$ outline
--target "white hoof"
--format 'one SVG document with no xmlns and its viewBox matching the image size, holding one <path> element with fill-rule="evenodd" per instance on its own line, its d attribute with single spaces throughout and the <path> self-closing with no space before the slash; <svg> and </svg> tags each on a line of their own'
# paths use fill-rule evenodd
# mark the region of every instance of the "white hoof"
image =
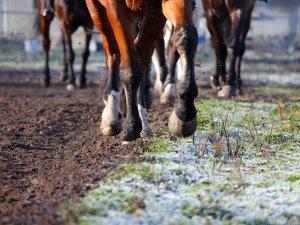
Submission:
<svg viewBox="0 0 300 225">
<path fill-rule="evenodd" d="M 224 85 L 220 91 L 218 91 L 218 97 L 223 98 L 230 98 L 236 96 L 236 88 L 233 87 L 228 85 L 225 85 L 225 87 Z"/>
<path fill-rule="evenodd" d="M 105 107 L 102 114 L 102 119 L 100 125 L 100 129 L 103 134 L 107 136 L 109 136 L 116 135 L 120 133 L 122 129 L 122 124 L 120 114 L 121 116 L 121 112 L 119 107 L 120 99 L 120 94 L 119 92 L 111 91 L 112 92 L 108 95 L 107 100 L 104 100 L 105 106 Z"/>
<path fill-rule="evenodd" d="M 67 87 L 67 91 L 74 91 L 75 89 L 75 85 L 73 84 L 68 84 Z"/>
</svg>

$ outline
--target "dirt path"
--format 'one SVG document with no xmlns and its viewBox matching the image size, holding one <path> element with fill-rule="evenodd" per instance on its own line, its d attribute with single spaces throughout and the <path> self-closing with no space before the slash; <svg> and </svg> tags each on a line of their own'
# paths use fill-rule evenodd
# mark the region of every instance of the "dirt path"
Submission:
<svg viewBox="0 0 300 225">
<path fill-rule="evenodd" d="M 69 93 L 65 92 L 65 86 L 54 81 L 53 86 L 47 90 L 40 88 L 35 71 L 25 71 L 26 76 L 19 75 L 22 71 L 5 72 L 0 74 L 0 110 L 1 114 L 0 125 L 0 161 L 0 177 L 1 181 L 0 198 L 0 224 L 60 224 L 60 218 L 56 211 L 62 202 L 70 198 L 75 199 L 81 196 L 102 178 L 109 171 L 123 161 L 134 157 L 134 144 L 125 147 L 120 145 L 118 138 L 107 138 L 102 136 L 98 129 L 101 113 L 102 103 L 99 93 L 98 85 L 90 84 L 88 89 Z"/>
<path fill-rule="evenodd" d="M 0 68 L 0 75 L 0 168 L 0 224 L 63 224 L 58 213 L 64 201 L 70 199 L 75 200 L 83 195 L 97 184 L 99 180 L 118 165 L 126 160 L 139 157 L 136 149 L 142 145 L 141 140 L 126 146 L 122 146 L 119 137 L 108 138 L 101 135 L 98 128 L 102 110 L 102 99 L 97 82 L 97 74 L 93 74 L 87 89 L 69 93 L 65 91 L 65 85 L 58 82 L 57 76 L 54 77 L 51 88 L 47 89 L 40 88 L 39 81 L 40 73 L 35 70 L 29 70 L 5 68 Z M 155 102 L 148 116 L 152 127 L 157 129 L 166 125 L 169 108 Z M 249 87 L 246 91 L 246 97 L 248 101 L 260 100 L 277 101 L 286 101 L 290 99 L 286 96 L 280 95 L 275 97 L 267 94 L 257 94 Z M 197 80 L 200 88 L 198 99 L 214 96 L 208 85 L 208 76 Z"/>
</svg>

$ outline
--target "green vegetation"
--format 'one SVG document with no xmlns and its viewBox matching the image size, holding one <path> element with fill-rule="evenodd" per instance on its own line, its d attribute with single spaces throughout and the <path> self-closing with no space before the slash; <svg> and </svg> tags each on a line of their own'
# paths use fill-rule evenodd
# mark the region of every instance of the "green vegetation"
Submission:
<svg viewBox="0 0 300 225">
<path fill-rule="evenodd" d="M 289 97 L 298 97 L 300 96 L 300 92 L 299 88 L 294 88 L 288 87 L 282 88 L 284 87 L 272 87 L 262 86 L 258 88 L 257 87 L 257 91 L 261 93 L 273 95 L 285 95 Z"/>
<path fill-rule="evenodd" d="M 108 175 L 100 184 L 99 188 L 91 192 L 78 203 L 67 203 L 63 214 L 66 224 L 184 224 L 223 224 L 244 225 L 277 224 L 299 224 L 300 220 L 298 195 L 300 197 L 300 147 L 299 116 L 300 103 L 276 104 L 261 102 L 250 103 L 246 102 L 207 100 L 196 105 L 198 112 L 198 129 L 193 138 L 177 139 L 176 143 L 170 140 L 168 134 L 163 134 L 167 137 L 154 137 L 146 140 L 147 149 L 143 149 L 144 155 L 143 161 L 121 165 L 118 169 Z"/>
</svg>

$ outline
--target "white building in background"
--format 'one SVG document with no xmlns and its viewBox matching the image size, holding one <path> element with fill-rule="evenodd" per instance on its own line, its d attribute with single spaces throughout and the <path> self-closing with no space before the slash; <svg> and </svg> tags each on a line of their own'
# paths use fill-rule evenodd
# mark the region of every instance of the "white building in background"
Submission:
<svg viewBox="0 0 300 225">
<path fill-rule="evenodd" d="M 253 42 L 253 46 L 263 46 L 267 45 L 271 48 L 276 47 L 275 45 L 279 45 L 284 48 L 291 46 L 295 46 L 297 42 L 300 43 L 300 0 L 269 0 L 268 5 L 263 1 L 257 1 L 253 16 L 252 24 L 249 35 Z M 36 4 L 37 0 L 0 0 L 0 36 L 10 36 L 14 34 L 21 38 L 32 38 L 35 34 L 33 27 L 36 14 Z M 60 35 L 59 23 L 56 19 L 51 26 L 51 37 L 54 39 L 58 39 Z M 201 11 L 201 3 L 200 7 L 196 9 Z M 80 34 L 80 29 L 76 34 Z M 55 45 L 55 41 L 51 42 Z"/>
<path fill-rule="evenodd" d="M 33 25 L 35 17 L 35 0 L 0 0 L 0 34 L 6 36 L 14 34 L 18 34 L 24 36 L 22 37 L 27 37 L 32 35 L 34 30 L 33 29 Z"/>
</svg>

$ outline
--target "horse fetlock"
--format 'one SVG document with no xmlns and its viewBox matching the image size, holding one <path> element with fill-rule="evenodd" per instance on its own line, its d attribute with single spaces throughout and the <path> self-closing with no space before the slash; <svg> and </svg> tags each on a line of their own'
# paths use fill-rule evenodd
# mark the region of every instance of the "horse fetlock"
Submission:
<svg viewBox="0 0 300 225">
<path fill-rule="evenodd" d="M 180 137 L 186 137 L 192 135 L 195 131 L 197 127 L 197 120 L 196 116 L 191 120 L 186 122 L 181 120 L 176 114 L 175 110 L 174 110 L 171 115 L 168 122 L 168 126 L 173 135 Z"/>
<path fill-rule="evenodd" d="M 220 91 L 222 89 L 220 83 L 218 79 L 213 76 L 211 76 L 210 79 L 210 84 L 213 90 L 218 91 Z"/>
<path fill-rule="evenodd" d="M 142 130 L 140 134 L 141 137 L 148 137 L 152 135 L 153 133 L 150 125 L 147 119 L 147 112 L 145 108 L 141 105 L 139 103 L 138 108 L 139 114 L 142 124 Z"/>
<path fill-rule="evenodd" d="M 125 129 L 126 133 L 123 139 L 126 143 L 126 141 L 128 142 L 133 141 L 139 138 L 142 131 L 142 124 L 140 120 L 136 120 L 138 121 L 133 122 L 135 121 L 128 122 L 126 121 L 124 129 Z"/>
<path fill-rule="evenodd" d="M 50 86 L 50 76 L 46 76 L 48 77 L 44 77 L 41 79 L 41 83 L 42 87 L 46 87 L 46 88 Z"/>
<path fill-rule="evenodd" d="M 69 77 L 69 76 L 68 72 L 64 71 L 61 71 L 59 75 L 59 80 L 63 82 L 67 81 Z"/>
<path fill-rule="evenodd" d="M 218 97 L 223 98 L 230 98 L 236 96 L 237 93 L 235 92 L 237 92 L 236 87 L 235 87 L 231 85 L 225 85 L 225 87 L 224 85 L 220 91 L 218 91 Z"/>
<path fill-rule="evenodd" d="M 54 17 L 54 9 L 50 6 L 49 6 L 44 9 L 42 14 L 44 18 L 45 17 L 48 21 L 52 21 Z"/>
<path fill-rule="evenodd" d="M 76 79 L 76 86 L 80 88 L 81 89 L 85 88 L 86 86 L 86 78 L 85 77 L 81 78 L 83 77 L 78 77 L 80 78 Z"/>
<path fill-rule="evenodd" d="M 166 85 L 164 89 L 164 92 L 163 92 L 161 97 L 160 100 L 162 104 L 172 103 L 174 102 L 176 97 L 175 85 L 174 83 L 170 83 Z"/>
</svg>

